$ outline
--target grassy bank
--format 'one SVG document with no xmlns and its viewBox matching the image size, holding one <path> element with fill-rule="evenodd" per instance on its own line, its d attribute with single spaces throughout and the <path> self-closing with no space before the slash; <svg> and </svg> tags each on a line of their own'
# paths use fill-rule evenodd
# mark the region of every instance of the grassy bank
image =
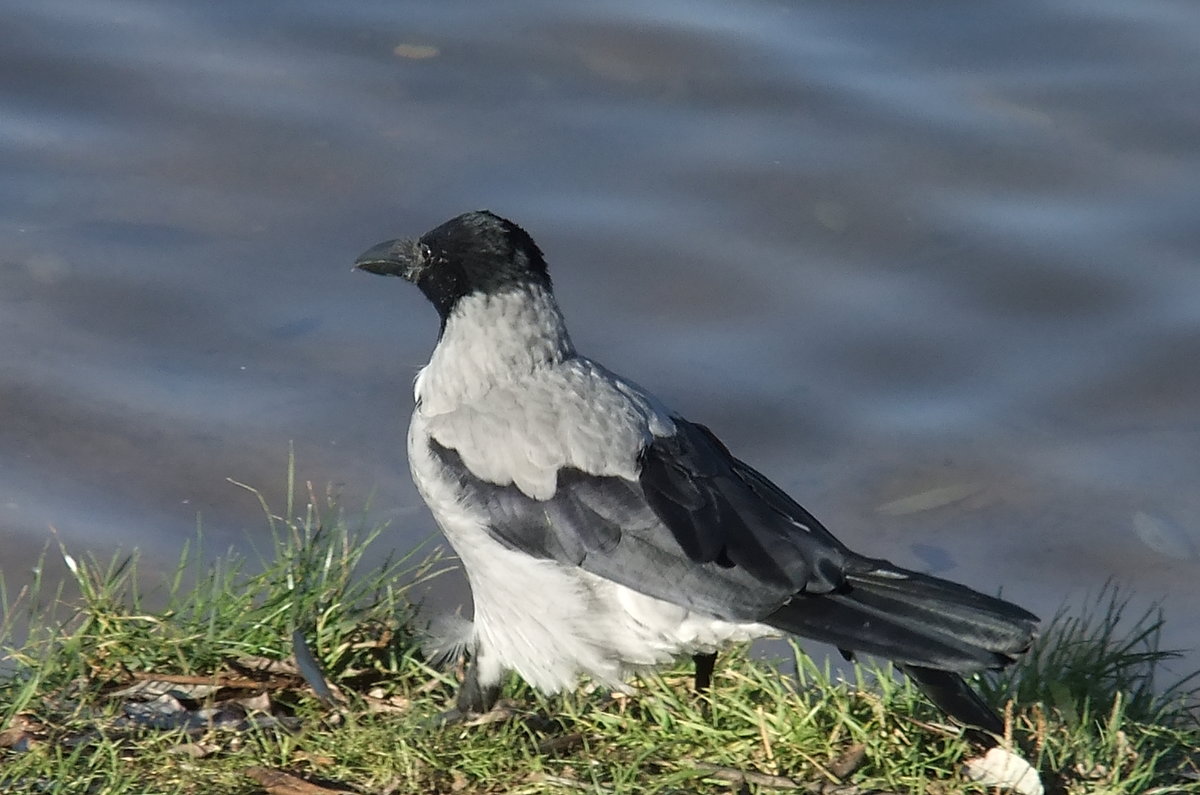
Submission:
<svg viewBox="0 0 1200 795">
<path fill-rule="evenodd" d="M 514 681 L 506 692 L 505 708 L 477 725 L 436 728 L 434 719 L 452 697 L 456 672 L 431 668 L 421 655 L 412 606 L 401 585 L 436 572 L 439 561 L 382 560 L 373 531 L 347 523 L 334 503 L 313 501 L 270 519 L 276 545 L 253 567 L 230 555 L 209 566 L 192 546 L 147 594 L 136 556 L 107 562 L 77 560 L 60 548 L 81 596 L 67 601 L 44 588 L 4 594 L 0 631 L 6 668 L 0 669 L 0 792 L 169 793 L 311 795 L 326 793 L 517 792 L 934 792 L 984 791 L 959 773 L 971 749 L 912 688 L 885 669 L 858 666 L 855 681 L 839 681 L 796 649 L 794 678 L 736 652 L 722 655 L 710 694 L 694 696 L 686 667 L 643 678 L 634 696 L 580 691 L 545 700 Z M 1200 792 L 1200 725 L 1185 705 L 1196 702 L 1192 683 L 1155 681 L 1161 663 L 1172 656 L 1157 647 L 1158 614 L 1124 617 L 1121 595 L 1109 590 L 1097 612 L 1059 615 L 1023 668 L 1009 678 L 981 683 L 1010 719 L 1012 741 L 1041 772 L 1050 792 Z M 298 629 L 331 690 L 325 694 L 319 676 L 296 666 L 292 636 Z M 13 628 L 28 621 L 32 633 L 15 643 Z"/>
</svg>

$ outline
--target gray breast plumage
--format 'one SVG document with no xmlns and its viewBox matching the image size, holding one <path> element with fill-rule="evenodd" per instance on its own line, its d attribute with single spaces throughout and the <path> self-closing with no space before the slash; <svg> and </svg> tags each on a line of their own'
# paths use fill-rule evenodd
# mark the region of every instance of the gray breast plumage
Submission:
<svg viewBox="0 0 1200 795">
<path fill-rule="evenodd" d="M 636 479 L 638 454 L 654 437 L 673 434 L 674 426 L 667 410 L 643 390 L 575 352 L 551 296 L 540 291 L 519 290 L 511 294 L 468 297 L 448 323 L 431 360 L 418 377 L 415 390 L 422 431 L 442 446 L 456 451 L 473 476 L 497 485 L 514 484 L 531 498 L 546 499 L 553 496 L 558 472 L 565 466 L 595 475 Z"/>
</svg>

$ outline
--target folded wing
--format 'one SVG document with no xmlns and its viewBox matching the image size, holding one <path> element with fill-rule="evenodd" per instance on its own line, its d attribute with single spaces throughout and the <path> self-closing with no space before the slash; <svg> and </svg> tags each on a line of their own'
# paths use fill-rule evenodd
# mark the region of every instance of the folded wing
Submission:
<svg viewBox="0 0 1200 795">
<path fill-rule="evenodd" d="M 881 655 L 905 664 L 963 672 L 1003 667 L 1030 644 L 1037 619 L 1019 607 L 955 583 L 906 570 L 849 551 L 810 514 L 758 472 L 732 456 L 707 428 L 676 417 L 674 435 L 654 438 L 639 454 L 637 481 L 617 476 L 598 476 L 568 466 L 558 470 L 555 493 L 547 499 L 534 499 L 513 485 L 496 485 L 472 474 L 455 450 L 433 443 L 436 457 L 473 500 L 487 504 L 491 532 L 507 546 L 534 556 L 570 564 L 634 590 L 726 620 L 763 622 L 786 632 L 825 641 L 844 649 Z"/>
</svg>

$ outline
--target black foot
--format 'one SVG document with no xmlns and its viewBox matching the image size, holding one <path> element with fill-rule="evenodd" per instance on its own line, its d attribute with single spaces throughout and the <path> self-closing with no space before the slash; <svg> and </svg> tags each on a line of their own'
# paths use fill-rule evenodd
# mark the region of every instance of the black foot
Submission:
<svg viewBox="0 0 1200 795">
<path fill-rule="evenodd" d="M 457 707 L 453 707 L 438 714 L 421 723 L 422 728 L 428 730 L 433 730 L 442 729 L 451 726 L 457 726 L 463 724 L 477 716 L 461 712 Z"/>
</svg>

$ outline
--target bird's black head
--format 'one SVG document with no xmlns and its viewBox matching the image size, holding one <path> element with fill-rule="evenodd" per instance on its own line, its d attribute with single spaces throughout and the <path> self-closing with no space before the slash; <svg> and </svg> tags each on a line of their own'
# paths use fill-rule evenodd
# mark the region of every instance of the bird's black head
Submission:
<svg viewBox="0 0 1200 795">
<path fill-rule="evenodd" d="M 488 211 L 478 211 L 460 215 L 427 232 L 417 240 L 404 239 L 387 241 L 371 248 L 356 260 L 356 268 L 378 274 L 400 276 L 417 285 L 436 308 L 444 321 L 459 299 L 472 294 L 498 292 L 515 286 L 534 285 L 550 288 L 550 280 L 542 253 L 531 237 L 517 225 Z"/>
</svg>

